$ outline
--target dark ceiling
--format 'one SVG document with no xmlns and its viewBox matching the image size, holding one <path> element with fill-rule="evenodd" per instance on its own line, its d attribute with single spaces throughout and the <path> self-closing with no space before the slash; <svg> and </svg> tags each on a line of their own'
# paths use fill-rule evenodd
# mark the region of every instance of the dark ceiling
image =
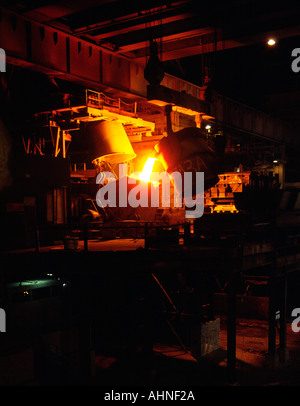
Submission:
<svg viewBox="0 0 300 406">
<path fill-rule="evenodd" d="M 204 53 L 263 42 L 270 35 L 285 38 L 299 34 L 299 19 L 300 5 L 296 2 L 291 6 L 286 2 L 275 2 L 270 6 L 270 2 L 257 0 L 247 1 L 236 0 L 205 2 L 194 0 L 171 1 L 167 0 L 146 0 L 142 1 L 132 0 L 127 1 L 121 0 L 90 0 L 40 1 L 34 0 L 24 1 L 4 0 L 4 6 L 41 22 L 61 27 L 79 37 L 83 37 L 101 45 L 116 52 L 121 53 L 142 63 L 149 53 L 149 39 L 155 39 L 161 44 L 161 56 L 164 61 L 171 60 Z"/>
<path fill-rule="evenodd" d="M 298 113 L 295 108 L 295 103 L 289 108 L 282 105 L 284 98 L 291 101 L 290 93 L 293 100 L 300 100 L 299 78 L 291 69 L 291 53 L 294 48 L 300 46 L 300 3 L 290 1 L 278 2 L 238 0 L 216 1 L 183 0 L 179 1 L 161 0 L 100 0 L 30 1 L 4 0 L 2 6 L 40 22 L 54 26 L 145 65 L 149 56 L 150 40 L 155 40 L 158 45 L 159 55 L 165 66 L 165 71 L 195 84 L 202 85 L 205 73 L 210 76 L 219 91 L 244 102 L 291 119 L 297 119 Z M 274 37 L 279 42 L 273 47 L 267 47 L 266 42 L 269 37 Z"/>
</svg>

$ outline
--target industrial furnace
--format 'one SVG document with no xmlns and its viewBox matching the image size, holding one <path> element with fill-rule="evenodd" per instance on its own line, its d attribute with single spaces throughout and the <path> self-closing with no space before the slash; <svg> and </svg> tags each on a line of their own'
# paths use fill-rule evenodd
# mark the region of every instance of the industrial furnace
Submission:
<svg viewBox="0 0 300 406">
<path fill-rule="evenodd" d="M 177 242 L 186 225 L 191 225 L 193 221 L 193 210 L 189 210 L 190 216 L 186 215 L 185 199 L 181 199 L 180 205 L 175 201 L 177 196 L 188 190 L 182 181 L 182 189 L 178 192 L 178 186 L 171 175 L 175 173 L 183 177 L 189 172 L 192 185 L 189 192 L 192 205 L 196 206 L 196 197 L 201 197 L 202 210 L 194 218 L 202 217 L 202 214 L 235 213 L 239 211 L 235 201 L 240 201 L 238 195 L 255 186 L 255 173 L 252 168 L 253 163 L 248 153 L 240 153 L 240 141 L 236 142 L 233 135 L 221 127 L 212 116 L 158 100 L 147 101 L 138 99 L 133 101 L 114 98 L 104 93 L 86 89 L 76 101 L 64 97 L 61 108 L 36 113 L 35 118 L 36 127 L 40 127 L 39 136 L 22 137 L 26 155 L 46 155 L 67 162 L 70 168 L 70 183 L 62 190 L 65 196 L 53 195 L 52 189 L 47 191 L 46 204 L 38 209 L 43 213 L 40 221 L 46 228 L 63 219 L 67 235 L 76 230 L 80 234 L 87 225 L 94 236 L 107 238 L 130 237 L 145 238 L 145 224 L 152 233 L 157 233 L 158 229 L 171 227 L 178 235 Z M 115 180 L 117 192 L 125 179 L 127 197 L 121 204 L 111 204 L 105 195 L 105 204 L 99 200 L 99 189 L 103 192 L 108 180 L 104 178 L 108 174 Z M 279 178 L 275 176 L 272 166 L 262 172 L 270 185 L 279 185 Z M 164 173 L 169 175 L 169 191 L 164 190 L 161 177 L 155 182 L 153 175 Z M 196 180 L 199 173 L 204 173 L 204 184 L 200 193 L 196 189 Z M 138 183 L 140 188 L 135 190 L 135 204 L 129 204 L 127 198 Z M 153 204 L 152 197 L 159 196 L 158 203 Z M 143 203 L 142 195 L 147 192 L 147 201 Z M 163 196 L 168 194 L 167 204 Z M 62 238 L 60 233 L 57 239 Z"/>
</svg>

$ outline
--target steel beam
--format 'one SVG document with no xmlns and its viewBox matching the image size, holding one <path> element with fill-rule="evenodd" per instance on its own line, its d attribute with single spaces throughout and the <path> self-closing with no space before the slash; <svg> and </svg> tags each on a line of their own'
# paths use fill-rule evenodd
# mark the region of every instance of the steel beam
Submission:
<svg viewBox="0 0 300 406">
<path fill-rule="evenodd" d="M 273 117 L 265 113 L 224 96 L 218 94 L 214 96 L 213 101 L 211 104 L 211 115 L 221 124 L 226 128 L 255 137 L 263 139 L 267 141 L 281 145 L 290 145 L 299 150 L 299 138 L 296 129 L 289 123 Z"/>
<path fill-rule="evenodd" d="M 114 90 L 128 97 L 146 97 L 146 88 L 147 84 L 144 78 L 144 67 L 131 60 L 85 40 L 80 39 L 61 30 L 36 22 L 17 14 L 4 9 L 0 9 L 1 16 L 0 23 L 0 48 L 5 49 L 7 62 L 16 65 L 28 68 L 74 82 L 93 89 L 105 91 Z"/>
<path fill-rule="evenodd" d="M 36 22 L 0 7 L 0 47 L 5 50 L 8 63 L 38 71 L 64 79 L 91 89 L 109 92 L 120 97 L 124 96 L 136 100 L 140 98 L 147 99 L 147 83 L 144 77 L 144 66 L 129 59 L 90 42 L 78 38 L 60 30 L 41 23 Z M 263 138 L 273 142 L 286 144 L 299 149 L 298 135 L 291 125 L 273 118 L 268 115 L 217 94 L 210 102 L 210 113 L 221 125 L 234 129 L 239 132 Z M 178 106 L 184 100 L 183 93 L 191 96 L 200 102 L 204 91 L 198 86 L 170 75 L 166 73 L 161 85 L 171 90 L 173 95 L 178 92 L 176 99 Z M 173 101 L 165 99 L 166 104 Z M 151 94 L 152 98 L 155 98 L 155 94 Z M 181 107 L 190 108 L 185 105 Z"/>
<path fill-rule="evenodd" d="M 170 1 L 152 0 L 144 0 L 143 2 L 135 0 L 125 1 L 127 2 L 121 1 L 99 5 L 85 11 L 84 10 L 70 16 L 70 26 L 74 29 L 85 27 L 102 22 L 116 20 L 125 16 L 135 16 L 137 17 L 143 15 L 145 16 L 149 14 L 157 9 L 163 12 L 165 11 L 181 9 L 182 5 L 190 4 L 192 0 L 177 1 L 172 5 Z"/>
</svg>

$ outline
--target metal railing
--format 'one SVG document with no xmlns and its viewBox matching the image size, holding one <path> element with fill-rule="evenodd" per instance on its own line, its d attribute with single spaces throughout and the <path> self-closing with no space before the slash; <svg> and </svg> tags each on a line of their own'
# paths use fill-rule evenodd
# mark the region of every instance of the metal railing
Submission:
<svg viewBox="0 0 300 406">
<path fill-rule="evenodd" d="M 112 98 L 108 96 L 101 92 L 97 92 L 92 90 L 86 89 L 86 106 L 91 107 L 102 109 L 105 107 L 115 108 L 119 111 L 125 111 L 128 113 L 132 113 L 136 115 L 137 111 L 137 102 L 129 103 L 125 102 L 120 98 Z"/>
</svg>

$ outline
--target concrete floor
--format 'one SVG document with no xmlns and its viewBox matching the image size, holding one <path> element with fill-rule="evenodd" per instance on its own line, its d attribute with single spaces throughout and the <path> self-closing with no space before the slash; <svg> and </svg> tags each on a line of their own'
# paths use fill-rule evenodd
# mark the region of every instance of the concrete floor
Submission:
<svg viewBox="0 0 300 406">
<path fill-rule="evenodd" d="M 199 359 L 194 358 L 188 350 L 187 354 L 179 345 L 171 345 L 160 343 L 155 343 L 153 355 L 150 360 L 142 357 L 131 360 L 100 356 L 96 356 L 96 376 L 93 381 L 92 385 L 139 386 L 161 386 L 170 387 L 175 385 L 188 387 L 211 386 L 229 386 L 233 385 L 244 386 L 300 386 L 300 336 L 293 332 L 289 323 L 287 329 L 288 360 L 280 360 L 278 353 L 273 359 L 269 358 L 267 353 L 268 345 L 268 327 L 267 322 L 259 320 L 237 319 L 236 352 L 236 379 L 234 383 L 228 381 L 226 319 L 222 317 L 221 322 L 220 345 L 219 349 Z"/>
<path fill-rule="evenodd" d="M 190 352 L 185 353 L 178 345 L 159 343 L 155 343 L 152 355 L 147 357 L 138 355 L 133 359 L 125 356 L 116 357 L 96 354 L 95 363 L 95 374 L 87 384 L 94 386 L 103 386 L 107 385 L 120 386 L 134 385 L 147 386 L 155 385 L 162 386 L 175 385 L 188 386 L 228 386 L 227 349 L 227 339 L 226 318 L 221 316 L 220 348 L 200 359 L 195 359 Z M 294 333 L 289 323 L 287 326 L 287 341 L 288 357 L 284 360 L 278 354 L 272 360 L 268 355 L 268 321 L 243 319 L 238 318 L 236 328 L 236 385 L 245 386 L 300 386 L 300 333 Z M 144 248 L 144 240 L 127 239 L 105 240 L 100 241 L 96 239 L 88 242 L 88 251 L 129 251 Z M 64 244 L 48 247 L 42 247 L 40 251 L 64 250 Z M 79 241 L 78 250 L 84 250 L 83 241 Z"/>
<path fill-rule="evenodd" d="M 95 238 L 88 240 L 88 251 L 130 251 L 145 247 L 145 243 L 144 239 L 120 239 L 104 240 Z M 41 246 L 39 249 L 40 252 L 47 252 L 57 250 L 64 250 L 64 245 L 62 241 L 58 241 L 57 244 L 49 246 Z M 20 249 L 6 252 L 17 253 L 33 252 L 36 250 L 33 248 L 28 248 L 26 249 Z M 82 251 L 84 250 L 84 241 L 79 239 L 77 250 Z"/>
</svg>

